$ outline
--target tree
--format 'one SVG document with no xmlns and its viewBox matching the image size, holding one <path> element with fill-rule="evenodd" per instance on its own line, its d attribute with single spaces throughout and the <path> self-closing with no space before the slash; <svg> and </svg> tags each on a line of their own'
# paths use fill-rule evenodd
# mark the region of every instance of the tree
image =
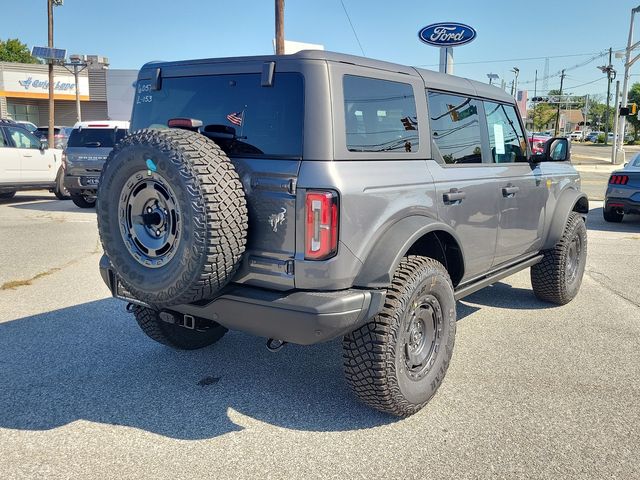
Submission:
<svg viewBox="0 0 640 480">
<path fill-rule="evenodd" d="M 535 131 L 539 131 L 544 130 L 551 121 L 555 119 L 556 109 L 552 105 L 545 103 L 540 103 L 535 106 L 535 108 L 530 110 L 527 117 L 532 119 L 534 128 Z"/>
<path fill-rule="evenodd" d="M 629 91 L 628 98 L 628 103 L 635 103 L 640 107 L 640 83 L 634 83 Z M 638 136 L 640 128 L 640 121 L 636 115 L 627 116 L 627 121 L 633 126 L 634 130 L 634 140 L 638 140 Z"/>
<path fill-rule="evenodd" d="M 0 39 L 0 61 L 24 63 L 40 63 L 39 60 L 32 56 L 26 44 L 22 43 L 19 39 L 8 39 L 4 41 Z"/>
</svg>

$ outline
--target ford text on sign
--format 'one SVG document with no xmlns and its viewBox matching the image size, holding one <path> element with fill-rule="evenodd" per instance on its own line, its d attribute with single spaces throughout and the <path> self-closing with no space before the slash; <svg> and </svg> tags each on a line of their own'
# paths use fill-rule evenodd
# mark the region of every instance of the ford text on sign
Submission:
<svg viewBox="0 0 640 480">
<path fill-rule="evenodd" d="M 476 38 L 476 30 L 465 24 L 449 22 L 451 23 L 440 23 L 428 25 L 420 30 L 418 35 L 421 41 L 431 45 L 443 47 L 459 46 L 470 42 Z"/>
</svg>

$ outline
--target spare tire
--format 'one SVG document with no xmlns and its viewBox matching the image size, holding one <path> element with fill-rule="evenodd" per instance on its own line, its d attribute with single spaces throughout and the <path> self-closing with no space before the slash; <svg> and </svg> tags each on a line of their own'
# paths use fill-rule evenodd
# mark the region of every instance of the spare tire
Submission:
<svg viewBox="0 0 640 480">
<path fill-rule="evenodd" d="M 195 132 L 173 129 L 158 130 L 140 130 L 128 136 L 116 145 L 105 164 L 98 187 L 97 218 L 100 237 L 104 251 L 121 282 L 132 296 L 157 308 L 211 298 L 230 281 L 237 269 L 246 245 L 248 218 L 245 196 L 239 176 L 230 160 L 215 142 Z"/>
</svg>

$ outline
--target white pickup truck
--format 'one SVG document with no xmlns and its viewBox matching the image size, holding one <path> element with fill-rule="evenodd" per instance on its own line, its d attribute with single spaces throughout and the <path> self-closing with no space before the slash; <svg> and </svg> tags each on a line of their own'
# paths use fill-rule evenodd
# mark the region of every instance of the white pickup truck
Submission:
<svg viewBox="0 0 640 480">
<path fill-rule="evenodd" d="M 68 198 L 63 186 L 62 150 L 47 148 L 46 142 L 42 142 L 34 135 L 22 126 L 10 120 L 0 120 L 0 199 L 10 199 L 20 190 L 49 189 L 60 199 Z"/>
</svg>

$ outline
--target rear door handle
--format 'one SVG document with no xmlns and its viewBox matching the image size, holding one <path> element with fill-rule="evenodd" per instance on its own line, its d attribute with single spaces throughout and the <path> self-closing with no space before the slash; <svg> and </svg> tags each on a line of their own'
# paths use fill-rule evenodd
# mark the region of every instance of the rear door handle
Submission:
<svg viewBox="0 0 640 480">
<path fill-rule="evenodd" d="M 502 187 L 502 193 L 503 197 L 511 197 L 513 196 L 520 191 L 520 188 L 516 186 L 510 186 L 506 187 Z"/>
<path fill-rule="evenodd" d="M 461 191 L 451 191 L 443 194 L 443 200 L 445 204 L 450 204 L 456 202 L 461 202 L 466 196 L 465 192 Z"/>
</svg>

